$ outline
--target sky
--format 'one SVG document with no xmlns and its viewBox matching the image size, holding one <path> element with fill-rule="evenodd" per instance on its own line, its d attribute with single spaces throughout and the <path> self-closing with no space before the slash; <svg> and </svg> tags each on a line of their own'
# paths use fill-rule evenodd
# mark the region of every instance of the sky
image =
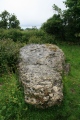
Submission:
<svg viewBox="0 0 80 120">
<path fill-rule="evenodd" d="M 21 28 L 25 29 L 26 28 L 30 28 L 36 26 L 38 28 L 51 17 L 52 17 L 55 12 L 54 12 L 52 7 L 53 5 L 54 4 L 55 4 L 63 10 L 65 9 L 65 4 L 64 6 L 63 1 L 66 1 L 64 0 L 0 0 L 0 13 L 4 11 L 5 10 L 7 10 L 10 14 L 14 14 L 13 13 L 17 16 L 17 18 L 20 22 L 20 24 Z"/>
</svg>

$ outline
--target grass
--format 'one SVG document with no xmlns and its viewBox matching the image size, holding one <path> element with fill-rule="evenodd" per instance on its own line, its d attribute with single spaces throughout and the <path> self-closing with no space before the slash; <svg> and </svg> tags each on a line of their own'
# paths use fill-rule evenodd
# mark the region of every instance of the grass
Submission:
<svg viewBox="0 0 80 120">
<path fill-rule="evenodd" d="M 11 74 L 12 75 L 8 74 L 10 75 L 5 75 L 1 78 L 0 79 L 0 86 L 1 84 L 0 89 L 0 120 L 19 120 L 20 117 L 21 119 L 22 114 L 23 116 L 26 110 L 27 110 L 27 106 L 24 101 L 24 99 L 22 99 L 24 96 L 22 88 L 23 89 L 22 87 L 19 83 L 16 76 L 17 75 Z"/>
<path fill-rule="evenodd" d="M 57 45 L 64 51 L 66 58 L 66 62 L 70 63 L 71 65 L 71 69 L 69 75 L 65 76 L 64 76 L 63 80 L 64 90 L 64 98 L 61 104 L 62 105 L 54 106 L 53 107 L 43 110 L 42 110 L 32 107 L 34 106 L 28 105 L 26 104 L 23 98 L 24 96 L 23 89 L 18 80 L 17 76 L 14 74 L 4 75 L 4 76 L 0 78 L 0 120 L 80 120 L 80 46 L 76 45 L 61 44 Z"/>
</svg>

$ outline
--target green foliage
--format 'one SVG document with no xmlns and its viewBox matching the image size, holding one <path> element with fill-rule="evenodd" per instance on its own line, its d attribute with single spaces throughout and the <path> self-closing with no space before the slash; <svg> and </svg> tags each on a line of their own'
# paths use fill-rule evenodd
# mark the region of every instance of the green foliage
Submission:
<svg viewBox="0 0 80 120">
<path fill-rule="evenodd" d="M 0 28 L 8 29 L 13 28 L 20 28 L 19 24 L 20 24 L 19 20 L 17 20 L 17 17 L 13 14 L 11 14 L 5 10 L 0 14 Z"/>
<path fill-rule="evenodd" d="M 63 39 L 64 37 L 63 31 L 64 29 L 62 23 L 63 22 L 61 18 L 60 19 L 60 15 L 54 14 L 52 18 L 51 16 L 51 18 L 47 20 L 47 22 L 42 25 L 41 29 L 42 29 L 49 34 L 54 35 L 55 35 L 56 39 L 59 38 L 59 39 Z"/>
<path fill-rule="evenodd" d="M 60 40 L 75 42 L 79 43 L 80 45 L 80 0 L 67 0 L 64 2 L 67 8 L 66 10 L 62 11 L 59 7 L 54 4 L 53 7 L 53 11 L 54 9 L 55 13 L 52 18 L 48 19 L 47 22 L 44 23 L 41 28 L 48 33 L 51 34 L 55 35 L 56 38 Z"/>
<path fill-rule="evenodd" d="M 19 42 L 16 43 L 14 42 L 10 39 L 5 39 L 7 40 L 4 39 L 2 40 L 0 40 L 0 76 L 1 74 L 2 73 L 7 72 L 8 73 L 10 71 L 16 72 L 15 71 L 17 63 L 19 50 L 21 46 L 22 46 L 24 45 Z"/>
<path fill-rule="evenodd" d="M 10 29 L 6 30 L 4 29 L 0 29 L 0 39 L 12 39 L 15 43 L 17 41 L 21 41 L 22 37 L 22 34 L 20 30 L 18 29 Z"/>
<path fill-rule="evenodd" d="M 52 6 L 54 11 L 57 12 L 58 16 L 59 14 L 61 18 L 62 16 L 62 11 L 58 6 L 54 4 L 53 6 Z"/>
<path fill-rule="evenodd" d="M 39 38 L 35 36 L 34 36 L 30 37 L 28 44 L 29 42 L 29 44 L 32 43 L 36 43 L 36 44 L 40 43 L 41 45 L 42 42 L 40 36 Z"/>
<path fill-rule="evenodd" d="M 41 31 L 38 32 L 32 36 L 30 37 L 28 42 L 29 44 L 32 43 L 42 44 L 49 43 L 55 43 L 55 37 L 47 34 L 45 32 Z"/>
<path fill-rule="evenodd" d="M 10 15 L 6 10 L 4 11 L 0 14 L 0 20 L 1 18 L 0 23 L 0 28 L 2 28 L 6 29 L 8 25 L 8 22 L 7 22 L 9 18 L 9 14 Z"/>
<path fill-rule="evenodd" d="M 80 118 L 80 83 L 80 50 L 80 46 L 68 44 L 62 43 L 63 44 L 59 43 L 58 42 L 58 46 L 64 51 L 66 58 L 66 62 L 68 62 L 71 64 L 71 68 L 70 72 L 68 76 L 64 76 L 63 78 L 63 82 L 64 90 L 63 88 L 64 94 L 64 98 L 61 104 L 57 106 L 54 106 L 50 108 L 44 109 L 43 110 L 41 109 L 34 108 L 34 107 L 25 103 L 23 97 L 24 99 L 23 89 L 21 85 L 19 84 L 17 76 L 13 75 L 15 74 L 9 75 L 11 74 L 4 76 L 0 78 L 0 120 L 79 120 Z"/>
<path fill-rule="evenodd" d="M 17 18 L 14 14 L 10 16 L 9 21 L 9 26 L 8 24 L 9 29 L 12 28 L 20 28 L 19 24 L 20 24 L 19 20 L 17 20 Z"/>
<path fill-rule="evenodd" d="M 18 29 L 10 29 L 12 30 L 7 30 L 8 34 L 3 35 L 6 37 L 4 38 L 9 38 L 13 40 L 14 42 L 19 41 L 21 41 L 22 37 L 22 34 L 20 30 Z"/>
<path fill-rule="evenodd" d="M 24 30 L 22 31 L 18 29 L 7 29 L 9 30 L 0 29 L 0 39 L 8 39 L 8 38 L 13 40 L 14 42 L 19 41 L 22 43 L 54 43 L 54 35 L 53 37 L 49 35 L 48 35 L 42 30 L 36 30 L 38 29 L 34 30 L 35 29 L 31 30 Z"/>
<path fill-rule="evenodd" d="M 65 33 L 66 38 L 70 40 L 71 41 L 72 40 L 76 42 L 80 40 L 80 35 L 79 37 L 80 29 L 79 31 L 80 21 L 80 13 L 79 15 L 80 9 L 80 1 L 78 0 L 74 1 L 76 0 L 67 0 L 64 2 L 67 8 L 67 10 L 65 10 L 63 14 L 64 18 L 63 21 L 64 19 L 65 24 L 64 28 L 65 26 L 65 31 L 66 35 Z M 76 35 L 77 33 L 77 37 Z"/>
</svg>

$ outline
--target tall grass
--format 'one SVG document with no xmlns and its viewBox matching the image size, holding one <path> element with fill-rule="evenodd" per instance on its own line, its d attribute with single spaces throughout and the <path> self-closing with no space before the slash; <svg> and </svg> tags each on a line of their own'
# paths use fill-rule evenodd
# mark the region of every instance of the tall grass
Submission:
<svg viewBox="0 0 80 120">
<path fill-rule="evenodd" d="M 24 101 L 23 96 L 24 98 L 23 89 L 21 85 L 20 85 L 16 77 L 17 76 L 13 74 L 9 75 L 11 74 L 7 75 L 5 75 L 1 78 L 0 79 L 0 120 L 18 120 L 22 118 L 22 116 L 24 116 L 26 114 L 27 106 Z"/>
</svg>

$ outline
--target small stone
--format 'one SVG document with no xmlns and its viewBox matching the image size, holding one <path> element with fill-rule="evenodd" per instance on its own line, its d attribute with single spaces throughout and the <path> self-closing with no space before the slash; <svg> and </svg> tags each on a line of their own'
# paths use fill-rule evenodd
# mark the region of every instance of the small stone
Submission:
<svg viewBox="0 0 80 120">
<path fill-rule="evenodd" d="M 48 101 L 49 100 L 49 96 L 45 96 L 47 97 L 43 97 L 44 102 L 45 101 Z"/>
<path fill-rule="evenodd" d="M 53 97 L 53 93 L 52 93 L 48 95 L 51 97 Z"/>
<path fill-rule="evenodd" d="M 36 89 L 41 89 L 43 87 L 40 85 L 36 85 L 35 84 L 34 89 L 38 90 Z"/>
<path fill-rule="evenodd" d="M 54 86 L 53 89 L 56 93 L 58 91 L 58 87 L 56 86 Z"/>
</svg>

